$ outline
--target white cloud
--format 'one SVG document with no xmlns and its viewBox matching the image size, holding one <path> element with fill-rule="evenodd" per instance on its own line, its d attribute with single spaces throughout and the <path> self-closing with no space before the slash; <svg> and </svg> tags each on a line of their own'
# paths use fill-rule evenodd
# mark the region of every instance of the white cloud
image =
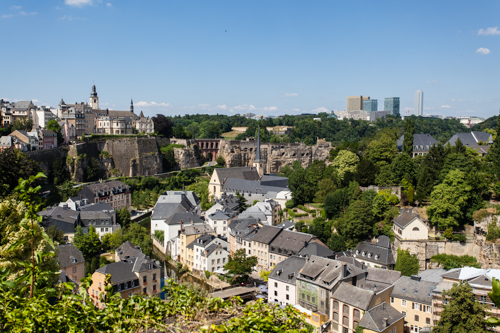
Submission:
<svg viewBox="0 0 500 333">
<path fill-rule="evenodd" d="M 263 110 L 266 111 L 271 111 L 269 112 L 276 111 L 278 108 L 276 106 L 272 106 L 270 107 L 264 107 Z"/>
<path fill-rule="evenodd" d="M 1 18 L 10 18 L 14 16 L 13 14 L 6 14 L 1 16 L 3 17 Z"/>
<path fill-rule="evenodd" d="M 241 111 L 252 111 L 256 110 L 255 106 L 246 104 L 242 104 L 244 105 L 239 105 L 235 106 L 230 109 L 230 112 Z"/>
<path fill-rule="evenodd" d="M 21 10 L 22 8 L 22 6 L 18 6 L 14 5 L 13 7 L 12 5 L 10 9 L 13 10 Z"/>
<path fill-rule="evenodd" d="M 426 83 L 434 85 L 439 85 L 442 83 L 436 80 L 428 80 L 430 81 L 426 81 Z"/>
<path fill-rule="evenodd" d="M 37 12 L 26 12 L 22 11 L 18 14 L 24 16 L 33 15 L 37 15 Z"/>
<path fill-rule="evenodd" d="M 476 50 L 476 53 L 480 53 L 484 55 L 490 54 L 492 52 L 487 48 L 480 48 Z"/>
<path fill-rule="evenodd" d="M 161 103 L 151 102 L 141 101 L 133 104 L 136 106 L 143 107 L 166 107 L 170 106 L 170 103 Z"/>
<path fill-rule="evenodd" d="M 295 112 L 300 112 L 300 109 L 296 108 L 295 108 L 291 110 Z"/>
<path fill-rule="evenodd" d="M 500 30 L 498 30 L 498 27 L 490 27 L 486 29 L 481 29 L 478 31 L 478 35 L 500 35 Z"/>
<path fill-rule="evenodd" d="M 299 95 L 296 93 L 284 93 L 286 94 L 279 96 L 282 97 L 294 97 Z"/>
<path fill-rule="evenodd" d="M 81 7 L 85 6 L 86 5 L 90 5 L 92 4 L 92 0 L 64 0 L 65 4 L 70 6 Z"/>
<path fill-rule="evenodd" d="M 71 16 L 73 15 L 64 15 L 64 16 L 60 18 L 60 20 L 64 20 L 73 21 L 73 20 L 77 21 L 82 20 L 86 20 L 86 18 L 76 17 Z"/>
<path fill-rule="evenodd" d="M 111 7 L 113 5 L 111 3 L 107 3 L 106 5 L 107 7 Z"/>
<path fill-rule="evenodd" d="M 441 108 L 452 108 L 452 106 L 446 105 L 442 105 Z"/>
<path fill-rule="evenodd" d="M 214 108 L 217 109 L 226 110 L 228 108 L 225 104 L 223 105 L 218 105 Z"/>
<path fill-rule="evenodd" d="M 424 107 L 424 110 L 433 110 L 436 108 L 428 107 Z"/>
<path fill-rule="evenodd" d="M 328 112 L 330 111 L 326 108 L 324 107 L 320 107 L 318 108 L 317 108 L 311 111 L 313 113 Z"/>
</svg>

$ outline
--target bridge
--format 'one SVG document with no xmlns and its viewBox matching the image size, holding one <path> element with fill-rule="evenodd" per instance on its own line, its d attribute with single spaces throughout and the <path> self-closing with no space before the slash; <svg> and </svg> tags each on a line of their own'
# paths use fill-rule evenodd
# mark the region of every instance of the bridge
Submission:
<svg viewBox="0 0 500 333">
<path fill-rule="evenodd" d="M 217 297 L 224 299 L 228 299 L 232 297 L 238 296 L 242 298 L 254 298 L 254 293 L 260 289 L 255 287 L 241 286 L 241 287 L 237 287 L 211 293 L 210 296 L 214 298 Z"/>
<path fill-rule="evenodd" d="M 196 142 L 202 153 L 204 157 L 211 161 L 215 161 L 218 156 L 219 152 L 220 143 L 220 139 L 195 139 Z M 211 158 L 207 158 L 208 153 L 209 155 L 210 153 Z"/>
</svg>

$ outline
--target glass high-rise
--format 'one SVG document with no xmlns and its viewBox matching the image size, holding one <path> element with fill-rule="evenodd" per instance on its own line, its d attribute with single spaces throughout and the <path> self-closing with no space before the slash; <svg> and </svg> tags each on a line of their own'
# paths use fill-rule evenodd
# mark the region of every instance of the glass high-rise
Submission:
<svg viewBox="0 0 500 333">
<path fill-rule="evenodd" d="M 399 116 L 400 114 L 400 98 L 398 97 L 392 97 L 388 98 L 385 98 L 384 103 L 384 110 L 386 111 L 390 111 L 390 114 L 394 116 Z"/>
<path fill-rule="evenodd" d="M 378 100 L 376 99 L 372 99 L 368 100 L 363 100 L 363 110 L 368 112 L 377 111 L 378 109 Z"/>
<path fill-rule="evenodd" d="M 421 90 L 417 90 L 415 94 L 415 115 L 419 116 L 423 116 L 423 93 Z"/>
</svg>

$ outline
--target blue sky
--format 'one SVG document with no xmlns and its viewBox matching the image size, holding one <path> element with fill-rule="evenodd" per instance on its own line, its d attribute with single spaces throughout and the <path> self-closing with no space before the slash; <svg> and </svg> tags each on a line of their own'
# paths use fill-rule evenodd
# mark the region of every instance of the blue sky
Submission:
<svg viewBox="0 0 500 333">
<path fill-rule="evenodd" d="M 3 0 L 0 4 L 0 28 L 2 38 L 0 98 L 11 100 L 35 100 L 39 104 L 56 106 L 62 96 L 67 103 L 88 101 L 93 80 L 96 84 L 102 108 L 127 109 L 133 96 L 137 111 L 144 110 L 145 114 L 246 113 L 273 115 L 346 109 L 346 95 L 362 95 L 377 99 L 380 111 L 385 97 L 401 97 L 401 114 L 408 108 L 413 113 L 415 91 L 420 88 L 424 93 L 424 114 L 493 116 L 500 110 L 500 1 L 291 1 L 239 1 L 207 0 L 201 1 L 133 0 L 69 0 L 15 1 Z"/>
</svg>

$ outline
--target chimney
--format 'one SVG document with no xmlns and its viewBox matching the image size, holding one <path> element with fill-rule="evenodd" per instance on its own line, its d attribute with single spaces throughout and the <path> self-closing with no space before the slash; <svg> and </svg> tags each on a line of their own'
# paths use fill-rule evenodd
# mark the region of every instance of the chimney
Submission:
<svg viewBox="0 0 500 333">
<path fill-rule="evenodd" d="M 346 277 L 348 273 L 347 268 L 347 263 L 343 263 L 342 268 L 342 278 Z"/>
<path fill-rule="evenodd" d="M 412 275 L 411 277 L 411 281 L 412 280 L 419 282 L 421 281 L 421 277 L 416 275 Z"/>
<path fill-rule="evenodd" d="M 404 208 L 400 208 L 400 214 L 403 214 L 404 212 Z"/>
<path fill-rule="evenodd" d="M 388 318 L 383 318 L 382 321 L 382 328 L 384 328 L 388 327 Z"/>
<path fill-rule="evenodd" d="M 409 213 L 412 214 L 413 214 L 412 210 L 414 209 L 410 208 L 409 209 Z"/>
</svg>

